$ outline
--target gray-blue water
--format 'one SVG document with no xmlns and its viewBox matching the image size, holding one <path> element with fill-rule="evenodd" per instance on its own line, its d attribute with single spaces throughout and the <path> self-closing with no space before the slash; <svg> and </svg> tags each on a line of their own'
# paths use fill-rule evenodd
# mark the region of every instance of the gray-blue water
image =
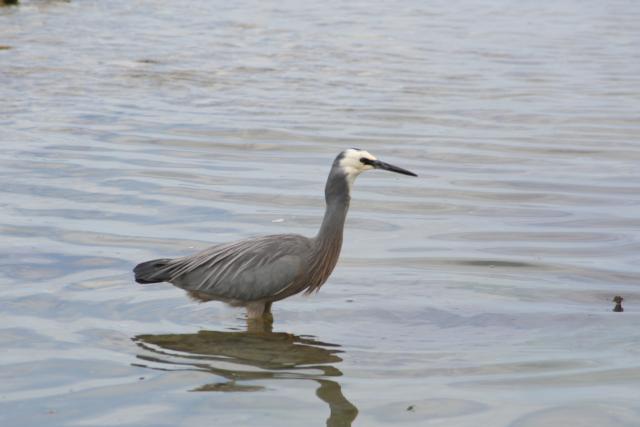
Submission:
<svg viewBox="0 0 640 427">
<path fill-rule="evenodd" d="M 26 0 L 0 11 L 0 426 L 349 426 L 638 426 L 640 419 L 640 3 L 625 1 L 518 2 L 497 0 L 450 2 L 281 2 Z M 341 260 L 329 282 L 313 297 L 296 296 L 274 306 L 274 332 L 246 332 L 242 311 L 218 303 L 196 304 L 171 285 L 138 286 L 129 270 L 143 259 L 188 254 L 208 245 L 266 233 L 295 232 L 313 236 L 323 215 L 323 183 L 334 155 L 351 146 L 365 148 L 382 159 L 419 173 L 418 179 L 377 171 L 364 174 L 356 181 Z M 611 312 L 615 295 L 624 296 L 624 313 Z"/>
</svg>

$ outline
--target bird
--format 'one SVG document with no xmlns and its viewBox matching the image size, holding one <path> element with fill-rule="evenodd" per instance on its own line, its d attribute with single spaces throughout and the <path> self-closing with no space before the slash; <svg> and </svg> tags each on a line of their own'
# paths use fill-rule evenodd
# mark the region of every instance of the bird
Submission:
<svg viewBox="0 0 640 427">
<path fill-rule="evenodd" d="M 615 296 L 612 301 L 613 302 L 616 304 L 612 311 L 615 312 L 624 312 L 624 310 L 622 306 L 622 301 L 623 303 L 624 298 L 620 296 Z"/>
<path fill-rule="evenodd" d="M 192 255 L 170 259 L 156 259 L 140 263 L 134 269 L 135 281 L 141 284 L 168 282 L 186 291 L 191 298 L 200 302 L 221 301 L 235 307 L 245 307 L 248 320 L 272 318 L 271 309 L 273 303 L 301 292 L 308 294 L 318 291 L 327 280 L 335 267 L 341 250 L 345 222 L 350 203 L 352 187 L 356 178 L 363 172 L 375 169 L 384 170 L 417 177 L 415 173 L 379 160 L 367 151 L 356 148 L 349 148 L 338 154 L 332 164 L 325 186 L 325 213 L 318 232 L 311 238 L 296 234 L 284 234 L 270 235 L 212 246 Z"/>
</svg>

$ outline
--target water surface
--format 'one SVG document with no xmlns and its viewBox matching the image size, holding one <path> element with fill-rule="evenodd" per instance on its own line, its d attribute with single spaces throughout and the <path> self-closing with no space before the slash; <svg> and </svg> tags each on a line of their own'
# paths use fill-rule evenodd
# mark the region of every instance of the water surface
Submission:
<svg viewBox="0 0 640 427">
<path fill-rule="evenodd" d="M 474 2 L 327 2 L 320 4 L 246 2 L 26 1 L 0 9 L 0 229 L 0 423 L 4 426 L 384 425 L 531 426 L 567 425 L 636 426 L 639 422 L 640 146 L 640 5 L 627 1 L 522 3 L 493 0 Z M 170 285 L 137 286 L 129 271 L 139 260 L 187 254 L 211 244 L 267 233 L 294 232 L 313 236 L 322 217 L 324 180 L 334 155 L 351 146 L 367 149 L 382 159 L 419 173 L 418 179 L 377 171 L 360 177 L 354 189 L 341 260 L 330 280 L 315 297 L 298 296 L 274 305 L 274 329 L 247 327 L 240 311 L 216 303 L 196 304 Z M 612 313 L 614 295 L 624 296 L 625 312 Z"/>
</svg>

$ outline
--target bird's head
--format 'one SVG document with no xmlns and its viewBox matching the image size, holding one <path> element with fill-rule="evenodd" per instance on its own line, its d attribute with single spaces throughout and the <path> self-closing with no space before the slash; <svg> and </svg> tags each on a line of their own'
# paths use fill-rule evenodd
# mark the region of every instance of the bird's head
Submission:
<svg viewBox="0 0 640 427">
<path fill-rule="evenodd" d="M 336 159 L 334 166 L 340 169 L 346 176 L 349 186 L 353 183 L 356 177 L 365 171 L 375 169 L 381 169 L 412 176 L 417 176 L 416 174 L 407 170 L 381 161 L 367 151 L 355 148 L 351 148 L 342 152 Z"/>
</svg>

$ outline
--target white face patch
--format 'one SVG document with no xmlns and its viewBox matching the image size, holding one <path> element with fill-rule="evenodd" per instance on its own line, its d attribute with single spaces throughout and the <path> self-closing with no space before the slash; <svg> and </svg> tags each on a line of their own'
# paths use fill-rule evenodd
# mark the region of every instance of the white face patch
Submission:
<svg viewBox="0 0 640 427">
<path fill-rule="evenodd" d="M 348 185 L 350 190 L 353 183 L 358 175 L 364 171 L 373 169 L 373 166 L 364 164 L 359 160 L 362 158 L 366 158 L 370 160 L 378 160 L 372 155 L 368 151 L 353 149 L 348 149 L 343 152 L 343 156 L 339 164 L 341 168 L 346 174 Z"/>
</svg>

